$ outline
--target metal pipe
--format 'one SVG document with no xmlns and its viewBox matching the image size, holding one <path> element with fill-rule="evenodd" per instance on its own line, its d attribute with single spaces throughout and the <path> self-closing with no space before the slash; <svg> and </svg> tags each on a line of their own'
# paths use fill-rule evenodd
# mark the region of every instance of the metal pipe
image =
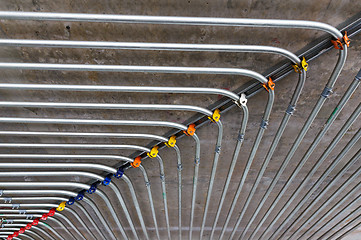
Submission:
<svg viewBox="0 0 361 240">
<path fill-rule="evenodd" d="M 332 171 L 333 171 L 338 163 L 340 163 L 342 159 L 352 147 L 356 144 L 359 139 L 361 139 L 361 129 L 359 129 L 359 130 L 348 143 L 339 154 L 337 157 L 321 176 L 309 192 L 305 195 L 305 200 L 307 196 L 307 198 L 309 198 L 309 194 L 315 191 L 316 187 L 314 186 L 319 186 L 322 181 L 324 181 L 326 177 L 330 175 Z M 310 210 L 309 207 L 314 205 L 313 204 L 313 203 L 318 201 L 320 196 L 332 185 L 331 183 L 336 183 L 336 181 L 335 181 L 328 184 L 326 188 L 321 192 L 323 193 L 318 194 L 317 198 L 313 200 L 313 202 L 300 214 L 303 216 Z M 343 171 L 346 166 L 350 166 L 352 164 L 347 164 L 338 174 L 337 176 L 341 175 L 341 171 Z M 306 222 L 310 221 L 315 217 L 313 216 L 312 216 L 308 218 Z M 299 220 L 299 216 L 290 226 L 291 227 L 293 226 L 295 222 Z"/>
<path fill-rule="evenodd" d="M 57 155 L 51 154 L 0 154 L 0 158 L 13 159 L 21 158 L 22 159 L 95 159 L 102 160 L 107 159 L 121 161 L 132 162 L 135 160 L 124 156 L 108 155 L 69 155 L 55 154 Z"/>
<path fill-rule="evenodd" d="M 89 189 L 91 185 L 81 183 L 69 182 L 0 182 L 0 186 L 5 187 L 41 187 L 39 188 L 48 187 L 61 187 L 59 188 L 68 187 L 84 189 Z M 124 230 L 120 224 L 119 220 L 116 215 L 114 209 L 109 200 L 103 192 L 99 190 L 95 192 L 95 193 L 99 195 L 103 200 L 106 204 L 110 211 L 112 216 L 117 224 L 120 231 L 121 231 L 122 235 L 126 240 L 127 238 Z M 111 234 L 115 237 L 113 238 L 116 239 L 116 238 L 113 233 Z"/>
<path fill-rule="evenodd" d="M 358 184 L 350 191 L 340 200 L 331 208 L 324 214 L 323 213 L 322 217 L 317 221 L 324 224 L 320 227 L 312 234 L 310 238 L 314 237 L 318 232 L 326 226 L 331 223 L 331 221 L 335 219 L 340 216 L 344 215 L 351 207 L 361 199 L 361 195 L 359 195 L 348 204 L 347 205 L 345 204 L 347 200 L 352 197 L 355 193 L 359 193 L 359 192 L 361 188 L 361 184 Z M 312 230 L 314 226 L 312 226 L 304 232 L 298 239 L 300 239 L 301 238 Z M 337 211 L 336 215 L 331 218 L 327 222 L 326 220 L 331 214 L 334 210 L 338 210 Z M 324 239 L 325 235 L 329 233 L 327 232 L 326 232 L 317 239 Z M 342 220 L 340 221 L 335 225 L 333 226 L 337 226 L 340 224 L 338 223 L 345 222 Z M 350 219 L 350 215 L 346 215 L 345 219 Z M 343 208 L 341 207 L 344 206 Z M 354 210 L 352 213 L 353 214 Z"/>
<path fill-rule="evenodd" d="M 182 238 L 182 173 L 181 175 L 182 169 L 182 163 L 181 159 L 180 150 L 176 144 L 174 147 L 173 147 L 176 152 L 177 156 L 177 163 L 178 181 L 178 229 L 179 227 L 178 234 L 179 240 L 183 239 Z"/>
<path fill-rule="evenodd" d="M 67 212 L 71 213 L 72 216 L 80 223 L 89 235 L 90 236 L 94 238 L 96 237 L 93 234 L 84 222 L 78 215 L 75 211 L 70 208 L 65 208 L 64 211 Z M 53 208 L 57 208 L 58 206 L 58 204 L 34 204 L 20 203 L 19 206 L 21 208 L 27 208 L 25 209 L 32 208 L 48 208 L 46 207 Z M 82 238 L 86 239 L 85 237 L 77 228 L 73 227 L 77 234 Z M 13 204 L 9 204 L 8 203 L 4 204 L 0 204 L 0 207 L 9 207 L 9 208 L 13 207 Z M 9 172 L 9 176 L 13 176 L 12 172 Z"/>
<path fill-rule="evenodd" d="M 356 229 L 361 225 L 360 218 L 361 220 L 361 215 L 359 215 L 340 229 L 329 237 L 327 240 L 332 239 L 334 239 L 336 234 L 342 231 L 348 227 L 355 223 L 358 223 L 352 227 L 342 234 L 336 238 L 336 240 L 345 239 L 343 238 L 352 232 Z M 347 219 L 342 219 L 345 220 L 347 221 Z M 360 206 L 358 209 L 359 210 Z"/>
<path fill-rule="evenodd" d="M 248 109 L 246 103 L 248 101 L 244 101 L 241 106 L 243 111 L 243 117 L 241 127 L 238 135 L 237 142 L 233 155 L 231 164 L 228 171 L 227 178 L 225 182 L 220 200 L 218 204 L 217 212 L 214 220 L 212 229 L 210 237 L 210 239 L 213 239 L 216 226 L 217 222 L 219 218 L 224 201 L 228 190 L 231 179 L 240 151 L 241 147 L 243 143 L 246 129 L 249 115 Z M 245 94 L 244 97 L 245 99 Z"/>
<path fill-rule="evenodd" d="M 25 227 L 27 225 L 25 224 L 20 224 L 14 223 L 16 224 L 2 224 L 2 228 L 0 228 L 0 231 L 5 230 L 9 230 L 12 228 L 7 228 L 7 226 L 10 227 L 18 227 L 17 229 L 18 231 L 21 227 Z M 45 239 L 35 232 L 31 230 L 26 230 L 26 233 L 29 233 L 33 235 L 38 239 L 45 240 Z M 24 236 L 24 233 L 20 234 Z M 0 232 L 3 233 L 4 235 L 4 232 Z M 25 236 L 27 236 L 26 234 Z M 31 239 L 33 239 L 32 237 Z M 30 236 L 29 237 L 30 239 Z"/>
<path fill-rule="evenodd" d="M 200 17 L 183 17 L 161 16 L 148 16 L 126 15 L 115 15 L 95 14 L 73 13 L 28 12 L 20 12 L 0 11 L 0 19 L 21 20 L 29 20 L 68 21 L 91 22 L 103 22 L 126 23 L 137 23 L 160 24 L 196 25 L 228 26 L 257 27 L 267 27 L 290 28 L 300 28 L 318 30 L 324 31 L 336 38 L 342 38 L 342 35 L 339 30 L 327 24 L 313 21 L 295 20 L 258 19 L 234 18 L 222 18 Z"/>
<path fill-rule="evenodd" d="M 212 116 L 212 112 L 204 108 L 188 105 L 177 105 L 155 104 L 119 104 L 97 103 L 66 103 L 44 102 L 14 102 L 0 101 L 0 107 L 13 107 L 20 108 L 18 107 L 35 108 L 69 108 L 92 109 L 111 109 L 134 110 L 154 110 L 177 111 L 194 111 L 208 116 Z"/>
<path fill-rule="evenodd" d="M 55 238 L 54 238 L 48 233 L 38 226 L 32 226 L 31 228 L 41 233 L 47 237 L 48 239 L 55 240 Z M 28 223 L 32 223 L 33 221 L 34 220 L 26 219 L 6 219 L 6 222 L 10 221 L 14 223 L 24 223 L 22 222 Z M 45 224 L 41 222 L 38 223 L 43 226 L 45 225 Z M 49 228 L 51 228 L 51 226 L 46 226 Z M 54 229 L 51 231 L 55 231 Z M 8 233 L 11 234 L 13 233 Z M 40 214 L 39 216 L 41 216 Z"/>
<path fill-rule="evenodd" d="M 2 216 L 7 217 L 26 217 L 26 219 L 30 219 L 34 217 L 39 217 L 39 218 L 43 215 L 35 215 L 37 214 L 32 215 L 14 214 L 2 214 Z M 65 240 L 56 230 L 49 225 L 46 224 L 40 221 L 39 223 L 40 225 L 45 227 L 51 230 L 54 235 L 61 240 Z M 51 221 L 53 221 L 59 223 L 60 226 L 65 229 L 65 227 L 61 222 L 54 218 L 47 218 Z M 29 220 L 27 221 L 31 221 L 33 220 Z M 24 220 L 23 220 L 21 221 L 26 221 Z M 40 227 L 39 229 L 41 229 Z"/>
<path fill-rule="evenodd" d="M 55 201 L 59 202 L 68 201 L 68 198 L 60 197 L 40 197 L 42 198 L 36 197 L 12 197 L 8 198 L 0 197 L 0 201 L 3 200 L 4 200 L 6 204 L 9 200 L 11 204 L 12 201 L 22 201 L 20 202 L 27 201 L 35 201 L 37 202 L 44 201 L 46 202 Z M 85 208 L 81 205 L 79 203 L 75 202 L 74 205 L 78 207 L 92 225 L 93 227 L 102 238 L 106 238 L 105 237 L 101 232 L 99 228 Z M 14 167 L 8 166 L 12 168 L 18 168 L 13 166 Z M 0 168 L 3 168 L 3 166 L 0 166 Z M 25 172 L 24 176 L 26 174 Z M 26 220 L 29 221 L 31 220 Z"/>
<path fill-rule="evenodd" d="M 236 45 L 214 44 L 196 44 L 174 43 L 154 43 L 132 42 L 84 41 L 53 40 L 38 40 L 16 39 L 0 39 L 0 46 L 10 47 L 8 46 L 17 47 L 41 47 L 64 48 L 84 48 L 107 49 L 146 50 L 180 51 L 190 51 L 235 52 L 271 53 L 282 55 L 296 64 L 300 64 L 300 59 L 293 53 L 281 48 L 269 46 L 245 45 Z"/>
<path fill-rule="evenodd" d="M 25 237 L 26 237 L 26 238 L 31 240 L 35 240 L 34 238 L 27 234 L 29 232 L 30 233 L 29 229 L 28 231 L 27 229 L 26 233 L 18 234 Z M 16 229 L 15 231 L 20 229 L 20 226 L 26 226 L 23 224 L 19 224 L 19 227 L 17 228 L 4 228 L 4 230 Z M 39 236 L 40 238 L 37 239 L 42 239 L 42 240 L 44 239 Z M 5 239 L 7 236 L 4 236 Z M 35 232 L 30 231 L 33 233 Z M 0 234 L 2 233 L 1 231 Z"/>
<path fill-rule="evenodd" d="M 62 229 L 64 229 L 71 238 L 76 239 L 74 235 L 67 229 L 67 227 L 57 219 L 54 217 L 48 217 L 48 219 L 50 219 L 54 221 L 62 227 Z M 57 211 L 55 215 L 60 217 L 60 218 L 68 223 L 71 227 L 73 229 L 77 231 L 78 231 L 72 222 L 66 217 L 60 213 L 58 212 Z M 23 210 L 27 213 L 39 213 L 43 214 L 44 213 L 48 213 L 48 210 L 42 209 L 26 209 L 28 210 Z M 3 213 L 7 214 L 12 213 L 18 213 L 20 216 L 21 214 L 20 210 L 8 209 L 0 209 L 0 213 L 3 214 Z M 81 238 L 83 238 L 83 237 L 80 233 Z"/>
<path fill-rule="evenodd" d="M 227 215 L 227 219 L 230 218 L 230 217 L 237 202 L 243 187 L 244 183 L 256 154 L 264 133 L 266 128 L 268 124 L 269 118 L 274 101 L 274 93 L 273 89 L 269 89 L 268 93 L 268 100 L 258 132 L 247 162 L 246 167 L 245 167 L 241 176 L 241 179 L 237 188 L 236 192 L 232 201 L 232 203 Z M 224 226 L 221 233 L 220 238 L 222 238 L 225 232 L 226 226 L 225 224 Z M 234 229 L 231 234 L 230 238 L 232 239 L 234 237 L 235 231 Z"/>
<path fill-rule="evenodd" d="M 352 114 L 347 121 L 343 126 L 334 139 L 321 156 L 312 169 L 303 180 L 300 185 L 295 189 L 297 189 L 291 196 L 284 207 L 276 214 L 272 222 L 267 229 L 269 229 L 277 222 L 280 217 L 291 204 L 295 200 L 307 183 L 312 177 L 315 173 L 339 142 L 344 135 L 359 116 L 361 112 L 361 103 L 357 108 Z M 321 132 L 317 136 L 301 160 L 292 174 L 289 179 L 292 181 L 294 177 L 300 170 L 309 158 L 323 137 L 329 129 L 331 125 L 356 89 L 360 82 L 357 80 L 352 83 L 348 89 L 338 105 L 332 113 Z M 312 194 L 322 182 L 324 179 L 319 178 L 312 188 L 309 191 L 310 194 L 307 193 L 292 211 L 280 225 L 278 225 L 277 230 L 272 233 L 276 235 L 281 229 L 288 220 L 292 218 L 296 213 L 306 202 Z M 266 234 L 270 231 L 266 230 L 264 234 Z"/>
<path fill-rule="evenodd" d="M 81 64 L 61 64 L 39 63 L 0 63 L 0 69 L 13 69 L 36 70 L 51 70 L 74 71 L 95 71 L 118 72 L 136 72 L 159 73 L 170 73 L 193 74 L 211 74 L 234 75 L 240 75 L 250 77 L 255 79 L 259 81 L 263 84 L 267 84 L 268 81 L 265 77 L 258 73 L 250 70 L 245 69 L 229 68 L 219 68 L 197 67 L 182 67 L 160 66 L 138 66 L 116 65 L 103 65 Z"/>
<path fill-rule="evenodd" d="M 243 231 L 242 236 L 245 234 L 253 222 L 271 193 L 281 175 L 292 158 L 310 127 L 315 118 L 322 107 L 328 96 L 332 91 L 332 89 L 344 65 L 347 55 L 347 46 L 345 46 L 344 50 L 340 51 L 340 54 L 336 65 L 321 95 L 297 137 L 287 155 L 276 175 L 273 179 L 271 184 L 262 198 L 260 203 L 257 208 L 252 215 L 251 220 L 247 222 L 247 225 Z M 255 235 L 266 220 L 270 214 L 271 211 L 274 207 L 275 203 L 277 203 L 286 188 L 283 188 L 271 205 L 263 216 L 261 220 L 250 236 L 250 239 L 253 239 Z"/>
<path fill-rule="evenodd" d="M 64 195 L 70 197 L 76 197 L 77 193 L 71 191 L 61 190 L 1 190 L 1 192 L 5 195 L 22 195 L 20 196 L 29 195 L 39 195 L 43 196 L 48 194 L 53 195 Z M 92 200 L 84 196 L 83 201 L 83 202 L 87 203 L 90 207 L 96 214 L 106 229 L 109 235 L 109 236 L 113 236 L 113 239 L 116 239 L 113 233 L 108 224 L 105 220 L 103 216 L 96 205 L 92 202 Z M 77 202 L 75 204 L 78 206 Z"/>
</svg>

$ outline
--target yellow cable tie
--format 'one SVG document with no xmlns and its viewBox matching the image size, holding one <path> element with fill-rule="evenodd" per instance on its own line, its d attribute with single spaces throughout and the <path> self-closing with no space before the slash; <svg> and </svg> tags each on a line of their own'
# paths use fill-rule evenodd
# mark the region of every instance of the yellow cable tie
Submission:
<svg viewBox="0 0 361 240">
<path fill-rule="evenodd" d="M 150 153 L 147 153 L 148 157 L 153 158 L 155 158 L 156 157 L 158 153 L 158 149 L 159 147 L 158 146 L 154 146 L 151 150 Z"/>
<path fill-rule="evenodd" d="M 220 119 L 220 115 L 221 117 L 220 112 L 220 111 L 221 110 L 217 109 L 213 112 L 213 115 L 208 117 L 212 122 L 218 122 Z"/>
<path fill-rule="evenodd" d="M 168 141 L 168 142 L 165 143 L 166 146 L 170 147 L 174 147 L 176 143 L 176 136 L 171 136 Z"/>
<path fill-rule="evenodd" d="M 308 67 L 308 62 L 307 64 L 306 60 L 304 56 L 301 63 L 302 68 L 306 71 L 307 71 Z"/>
<path fill-rule="evenodd" d="M 58 211 L 63 211 L 66 205 L 66 201 L 63 201 L 63 203 L 62 201 L 56 209 Z"/>
</svg>

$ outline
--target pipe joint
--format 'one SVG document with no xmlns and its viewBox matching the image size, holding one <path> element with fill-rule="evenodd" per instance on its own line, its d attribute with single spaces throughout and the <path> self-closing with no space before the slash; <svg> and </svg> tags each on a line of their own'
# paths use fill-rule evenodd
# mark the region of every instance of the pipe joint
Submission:
<svg viewBox="0 0 361 240">
<path fill-rule="evenodd" d="M 242 108 L 242 106 L 245 107 L 248 101 L 248 99 L 247 99 L 245 94 L 243 93 L 242 93 L 239 99 L 237 100 L 239 101 L 235 101 L 235 103 L 238 107 Z"/>
<path fill-rule="evenodd" d="M 12 204 L 12 209 L 19 209 L 20 208 L 20 204 Z"/>
<path fill-rule="evenodd" d="M 0 190 L 0 196 L 4 195 L 3 194 L 3 190 Z"/>
<path fill-rule="evenodd" d="M 261 128 L 266 129 L 267 129 L 267 127 L 269 124 L 268 120 L 266 120 L 262 119 L 260 126 Z"/>
<path fill-rule="evenodd" d="M 295 110 L 295 105 L 289 105 L 286 111 L 287 114 L 289 115 L 293 115 L 293 114 Z"/>
<path fill-rule="evenodd" d="M 151 185 L 149 181 L 145 182 L 145 185 L 147 188 L 151 186 L 149 185 Z"/>
<path fill-rule="evenodd" d="M 178 164 L 177 167 L 177 168 L 179 172 L 183 170 L 183 168 L 182 164 Z"/>
<path fill-rule="evenodd" d="M 237 140 L 237 141 L 242 142 L 244 139 L 244 134 L 239 134 Z"/>
<path fill-rule="evenodd" d="M 216 153 L 220 153 L 221 149 L 221 146 L 216 146 L 215 151 Z"/>
<path fill-rule="evenodd" d="M 330 97 L 328 96 L 333 93 L 332 88 L 327 87 L 326 86 L 321 94 L 322 97 L 326 98 Z"/>
<path fill-rule="evenodd" d="M 160 176 L 161 183 L 162 182 L 166 181 L 165 180 L 165 177 L 162 173 Z"/>
<path fill-rule="evenodd" d="M 199 165 L 200 161 L 200 158 L 195 158 L 195 164 L 198 165 Z"/>
<path fill-rule="evenodd" d="M 361 69 L 357 74 L 355 78 L 356 80 L 361 81 Z"/>
</svg>

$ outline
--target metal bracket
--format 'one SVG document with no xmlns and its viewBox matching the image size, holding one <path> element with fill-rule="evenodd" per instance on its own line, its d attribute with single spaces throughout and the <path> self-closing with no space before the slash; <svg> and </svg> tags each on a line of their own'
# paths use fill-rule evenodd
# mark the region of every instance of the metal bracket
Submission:
<svg viewBox="0 0 361 240">
<path fill-rule="evenodd" d="M 221 146 L 216 146 L 215 151 L 216 153 L 220 153 L 221 149 Z"/>
<path fill-rule="evenodd" d="M 11 203 L 12 202 L 12 198 L 10 197 L 4 197 L 4 203 Z"/>
<path fill-rule="evenodd" d="M 239 134 L 237 140 L 239 141 L 243 141 L 244 139 L 244 134 Z"/>
<path fill-rule="evenodd" d="M 293 114 L 295 110 L 295 106 L 293 105 L 289 105 L 286 111 L 287 114 L 292 115 L 293 115 Z"/>
<path fill-rule="evenodd" d="M 355 78 L 356 80 L 361 81 L 361 69 L 357 74 Z"/>
<path fill-rule="evenodd" d="M 20 208 L 20 204 L 12 204 L 12 209 L 19 209 Z"/>
<path fill-rule="evenodd" d="M 235 103 L 238 107 L 242 108 L 242 106 L 246 106 L 246 105 L 248 101 L 248 99 L 247 99 L 245 94 L 243 93 L 242 93 L 239 99 L 237 100 L 239 101 L 235 101 Z"/>
<path fill-rule="evenodd" d="M 6 220 L 5 223 L 8 224 L 13 224 L 14 222 L 14 220 Z"/>
<path fill-rule="evenodd" d="M 268 124 L 269 124 L 267 120 L 262 119 L 260 126 L 261 128 L 266 129 L 267 129 Z"/>
<path fill-rule="evenodd" d="M 200 162 L 200 159 L 199 158 L 195 158 L 195 163 L 197 166 Z"/>
<path fill-rule="evenodd" d="M 0 196 L 4 195 L 3 194 L 3 190 L 0 190 Z"/>
<path fill-rule="evenodd" d="M 183 167 L 182 164 L 178 164 L 177 167 L 178 171 L 182 171 Z"/>
<path fill-rule="evenodd" d="M 163 183 L 165 181 L 165 177 L 162 173 L 160 176 L 160 179 Z"/>
<path fill-rule="evenodd" d="M 26 219 L 33 219 L 34 216 L 32 215 L 26 215 Z"/>
<path fill-rule="evenodd" d="M 26 210 L 19 210 L 19 214 L 21 215 L 24 214 L 25 215 L 26 214 Z"/>
<path fill-rule="evenodd" d="M 150 182 L 145 182 L 145 186 L 148 187 L 150 187 Z"/>
<path fill-rule="evenodd" d="M 326 98 L 330 97 L 328 96 L 333 93 L 332 88 L 325 87 L 322 93 L 321 94 L 322 97 Z"/>
</svg>

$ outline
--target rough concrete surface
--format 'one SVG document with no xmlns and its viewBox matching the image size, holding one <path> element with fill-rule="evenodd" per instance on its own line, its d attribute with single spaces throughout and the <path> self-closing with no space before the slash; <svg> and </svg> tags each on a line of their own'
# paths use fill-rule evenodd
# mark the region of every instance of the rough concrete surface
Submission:
<svg viewBox="0 0 361 240">
<path fill-rule="evenodd" d="M 268 45 L 280 47 L 295 52 L 322 35 L 320 31 L 297 29 L 286 29 L 204 26 L 97 23 L 45 21 L 24 21 L 0 20 L 0 38 L 31 39 L 114 41 L 178 43 Z M 229 1 L 164 1 L 118 1 L 114 0 L 100 1 L 0 1 L 0 11 L 23 11 L 180 16 L 314 20 L 337 26 L 359 12 L 361 8 L 361 1 L 350 0 L 290 1 L 271 0 Z M 285 58 L 272 54 L 200 52 L 143 51 L 89 49 L 0 47 L 0 62 L 68 63 L 161 66 L 186 66 L 246 68 L 262 73 Z M 28 83 L 156 86 L 208 87 L 235 90 L 247 82 L 249 78 L 230 75 L 161 74 L 51 71 L 1 70 L 1 83 Z M 338 50 L 331 50 L 310 63 L 305 86 L 297 106 L 297 110 L 290 121 L 236 235 L 238 238 L 287 154 L 318 98 L 336 63 Z M 122 93 L 0 90 L 1 101 L 77 102 L 167 104 L 185 104 L 206 107 L 219 99 L 218 95 Z M 356 35 L 352 40 L 345 66 L 335 86 L 333 95 L 327 100 L 282 176 L 274 191 L 246 236 L 250 236 L 267 207 L 276 196 L 317 134 L 325 123 L 361 66 L 361 35 Z M 21 108 L 3 108 L 0 117 L 27 117 L 140 120 L 161 120 L 182 123 L 194 114 L 190 112 L 167 111 L 95 110 Z M 232 216 L 225 238 L 230 234 L 277 130 L 289 102 L 298 77 L 295 72 L 276 84 L 275 101 L 268 127 L 248 175 L 236 208 Z M 241 109 L 233 108 L 221 117 L 224 127 L 222 149 L 203 239 L 208 239 L 233 153 L 242 117 Z M 250 115 L 245 139 L 217 227 L 215 238 L 219 235 L 257 133 L 267 98 L 267 92 L 263 91 L 248 101 Z M 201 143 L 201 161 L 194 222 L 193 239 L 198 239 L 212 164 L 217 131 L 215 124 L 209 124 L 197 130 Z M 273 214 L 281 209 L 359 103 L 361 90 L 357 89 L 330 129 L 277 206 Z M 20 124 L 2 124 L 0 130 L 152 133 L 162 136 L 169 128 L 108 126 Z M 182 226 L 184 239 L 188 237 L 195 147 L 192 139 L 182 138 L 177 143 L 181 151 L 183 170 Z M 160 153 L 164 161 L 171 232 L 174 239 L 178 237 L 178 198 L 176 157 L 172 149 L 164 148 Z M 1 136 L 1 142 L 134 144 L 144 146 L 148 144 L 149 140 L 126 139 L 7 137 Z M 150 179 L 161 239 L 167 238 L 159 175 L 159 169 L 157 160 L 149 159 L 143 162 Z M 138 169 L 130 169 L 125 172 L 134 185 L 146 225 L 152 240 L 156 238 L 153 221 L 143 177 Z M 133 151 L 125 150 L 2 149 L 0 153 L 111 154 L 131 155 Z M 307 189 L 317 180 L 361 126 L 360 121 L 356 121 L 308 184 Z M 116 184 L 122 192 L 140 237 L 144 238 L 127 185 L 118 179 Z M 90 179 L 82 177 L 58 178 L 26 177 L 1 179 L 0 181 L 60 181 L 89 182 Z M 101 186 L 102 190 L 108 195 L 129 237 L 133 236 L 116 197 L 108 187 Z M 107 219 L 117 237 L 121 235 L 103 201 L 96 196 L 90 195 Z M 318 192 L 324 187 L 361 146 L 359 141 Z M 330 192 L 329 196 L 361 165 L 359 160 Z M 326 227 L 319 232 L 315 239 L 326 231 L 335 232 L 352 218 L 335 227 Z M 84 160 L 44 160 L 34 159 L 33 162 L 84 162 Z M 86 160 L 113 166 L 118 162 L 109 160 Z M 69 215 L 69 217 L 86 237 L 91 239 L 78 222 Z M 360 229 L 345 239 L 360 239 Z M 296 203 L 295 201 L 280 220 L 280 224 Z M 335 224 L 348 214 L 344 214 L 331 221 Z M 82 204 L 94 216 L 95 212 L 86 204 Z M 261 229 L 261 233 L 270 222 L 269 218 Z M 94 220 L 102 230 L 102 225 L 95 216 Z M 357 202 L 347 213 L 356 208 L 361 202 Z M 317 229 L 322 223 L 314 221 Z M 348 190 L 359 183 L 359 178 Z M 27 164 L 25 160 L 13 160 Z M 61 228 L 53 226 L 62 233 Z"/>
</svg>

